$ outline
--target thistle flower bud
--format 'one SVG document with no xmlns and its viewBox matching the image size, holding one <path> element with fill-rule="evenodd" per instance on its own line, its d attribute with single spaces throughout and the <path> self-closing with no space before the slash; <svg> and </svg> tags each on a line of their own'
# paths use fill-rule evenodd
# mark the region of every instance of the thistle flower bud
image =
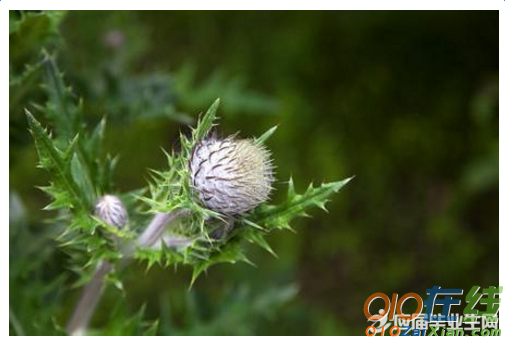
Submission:
<svg viewBox="0 0 505 341">
<path fill-rule="evenodd" d="M 248 139 L 236 139 L 232 137 L 221 139 L 213 138 L 208 138 L 197 145 L 192 152 L 189 165 L 192 186 L 196 191 L 203 204 L 210 209 L 216 212 L 228 215 L 239 215 L 251 210 L 262 202 L 267 200 L 272 187 L 273 175 L 270 154 L 265 148 Z"/>
<path fill-rule="evenodd" d="M 95 215 L 108 224 L 116 227 L 121 228 L 126 225 L 128 221 L 128 217 L 127 212 L 123 204 L 119 198 L 115 196 L 111 195 L 104 195 L 100 199 L 96 205 L 95 210 Z"/>
</svg>

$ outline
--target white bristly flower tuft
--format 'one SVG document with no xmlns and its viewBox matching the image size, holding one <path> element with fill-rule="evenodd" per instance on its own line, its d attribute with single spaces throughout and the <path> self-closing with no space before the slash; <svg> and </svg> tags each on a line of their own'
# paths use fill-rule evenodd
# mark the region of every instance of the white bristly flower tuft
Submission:
<svg viewBox="0 0 505 341">
<path fill-rule="evenodd" d="M 128 220 L 128 215 L 124 205 L 118 197 L 111 195 L 104 195 L 100 199 L 96 205 L 95 210 L 95 215 L 109 225 L 121 228 L 127 224 Z"/>
<path fill-rule="evenodd" d="M 269 198 L 272 183 L 274 179 L 270 157 L 270 153 L 262 146 L 249 139 L 237 139 L 230 137 L 222 139 L 212 137 L 204 140 L 195 147 L 189 162 L 189 168 L 192 186 L 196 191 L 200 199 L 206 207 L 216 212 L 227 215 L 238 215 L 248 212 Z"/>
</svg>

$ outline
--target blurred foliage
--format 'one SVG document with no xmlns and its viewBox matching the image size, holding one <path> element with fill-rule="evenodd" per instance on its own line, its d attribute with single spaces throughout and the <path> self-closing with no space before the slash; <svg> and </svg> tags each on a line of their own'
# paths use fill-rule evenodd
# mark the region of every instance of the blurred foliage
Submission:
<svg viewBox="0 0 505 341">
<path fill-rule="evenodd" d="M 59 334 L 80 291 L 68 290 L 77 277 L 68 269 L 69 256 L 56 249 L 53 240 L 62 226 L 42 222 L 55 217 L 42 210 L 48 199 L 33 187 L 47 180 L 35 167 L 36 159 L 23 110 L 47 99 L 41 88 L 43 50 L 56 51 L 67 79 L 86 100 L 83 108 L 87 123 L 94 127 L 106 114 L 109 132 L 103 147 L 114 155 L 120 152 L 115 186 L 125 193 L 143 186 L 147 168 L 162 169 L 167 159 L 154 146 L 171 147 L 184 123 L 196 122 L 194 114 L 218 96 L 222 99 L 223 134 L 239 131 L 246 137 L 280 123 L 280 129 L 269 141 L 277 166 L 277 179 L 298 178 L 304 186 L 317 179 L 326 181 L 356 174 L 352 187 L 326 206 L 330 215 L 314 212 L 314 218 L 297 221 L 297 234 L 277 234 L 268 239 L 279 258 L 251 249 L 251 261 L 262 266 L 221 265 L 199 280 L 188 294 L 187 284 L 192 274 L 181 268 L 176 272 L 154 266 L 145 274 L 137 263 L 125 273 L 124 292 L 109 288 L 92 323 L 96 334 L 154 333 L 163 334 L 362 334 L 367 323 L 362 310 L 366 298 L 374 292 L 395 293 L 418 292 L 423 298 L 426 288 L 437 285 L 468 290 L 474 285 L 486 286 L 498 284 L 498 12 L 149 12 L 10 12 L 10 161 L 11 213 L 10 226 L 10 334 Z M 251 309 L 259 299 L 273 304 L 271 308 Z M 282 293 L 292 283 L 296 284 L 298 295 Z M 119 325 L 124 320 L 138 321 L 130 327 Z M 271 319 L 265 319 L 265 311 L 272 311 Z M 285 184 L 277 184 L 281 196 Z"/>
</svg>

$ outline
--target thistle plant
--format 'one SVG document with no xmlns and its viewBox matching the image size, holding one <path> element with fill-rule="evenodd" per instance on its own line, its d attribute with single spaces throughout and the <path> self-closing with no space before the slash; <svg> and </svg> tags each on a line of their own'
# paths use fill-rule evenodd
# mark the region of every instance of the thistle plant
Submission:
<svg viewBox="0 0 505 341">
<path fill-rule="evenodd" d="M 275 131 L 275 126 L 257 138 L 219 137 L 216 124 L 219 99 L 200 118 L 189 136 L 180 133 L 180 151 L 164 152 L 168 163 L 165 170 L 151 170 L 151 179 L 145 188 L 123 193 L 113 186 L 113 170 L 117 160 L 102 150 L 106 124 L 104 118 L 94 129 L 89 129 L 82 116 L 83 100 L 76 100 L 70 88 L 66 86 L 52 56 L 47 55 L 43 64 L 46 76 L 44 85 L 49 99 L 45 106 L 34 105 L 36 112 L 26 111 L 30 130 L 34 138 L 39 158 L 39 166 L 47 171 L 51 178 L 49 186 L 41 187 L 53 200 L 45 209 L 59 211 L 56 218 L 64 226 L 58 239 L 62 248 L 72 257 L 71 268 L 79 277 L 77 285 L 85 285 L 83 293 L 67 326 L 67 332 L 71 334 L 84 334 L 105 284 L 110 282 L 121 288 L 120 271 L 131 261 L 141 261 L 147 269 L 156 264 L 165 267 L 184 265 L 192 268 L 193 273 L 190 285 L 212 265 L 225 262 L 234 263 L 240 261 L 249 262 L 244 250 L 244 243 L 252 243 L 275 255 L 265 237 L 276 230 L 291 230 L 291 222 L 294 218 L 307 216 L 307 210 L 314 206 L 323 209 L 332 194 L 338 192 L 350 179 L 308 187 L 303 193 L 296 193 L 293 179 L 288 180 L 287 196 L 280 203 L 269 203 L 269 197 L 273 189 L 277 187 L 274 177 L 274 159 L 265 144 Z M 40 122 L 41 118 L 52 126 L 51 134 Z"/>
</svg>

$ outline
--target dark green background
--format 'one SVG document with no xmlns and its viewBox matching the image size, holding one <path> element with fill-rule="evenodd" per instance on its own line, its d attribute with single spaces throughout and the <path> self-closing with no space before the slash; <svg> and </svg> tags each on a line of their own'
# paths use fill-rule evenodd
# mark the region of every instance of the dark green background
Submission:
<svg viewBox="0 0 505 341">
<path fill-rule="evenodd" d="M 483 287 L 498 284 L 498 12 L 342 12 L 68 12 L 58 29 L 41 38 L 34 34 L 11 34 L 11 76 L 38 58 L 41 46 L 57 51 L 59 64 L 76 93 L 84 98 L 87 121 L 96 123 L 104 114 L 110 117 L 106 141 L 111 154 L 120 153 L 115 185 L 121 192 L 144 186 L 148 168 L 160 169 L 166 167 L 161 147 L 170 149 L 180 131 L 219 96 L 222 100 L 220 130 L 224 134 L 257 135 L 279 123 L 279 130 L 268 142 L 277 166 L 278 195 L 284 195 L 290 174 L 301 192 L 310 182 L 333 181 L 354 175 L 355 179 L 327 205 L 329 213 L 314 209 L 312 218 L 295 221 L 296 234 L 281 233 L 268 237 L 279 259 L 252 247 L 249 257 L 258 267 L 243 264 L 213 266 L 188 293 L 190 273 L 187 269 L 165 270 L 155 267 L 145 274 L 141 265 L 134 265 L 125 274 L 125 294 L 109 287 L 92 324 L 99 333 L 114 333 L 123 320 L 146 302 L 145 320 L 160 319 L 160 334 L 363 334 L 367 325 L 362 306 L 369 295 L 379 291 L 388 295 L 415 292 L 426 298 L 426 289 L 436 285 L 468 291 L 474 284 Z M 65 268 L 67 256 L 56 249 L 44 220 L 52 216 L 40 210 L 49 200 L 33 186 L 46 184 L 47 176 L 35 168 L 36 156 L 21 109 L 45 100 L 36 75 L 28 84 L 11 88 L 10 189 L 27 209 L 21 225 L 28 231 L 13 242 L 27 247 L 11 248 L 11 310 L 28 333 L 54 333 L 49 315 L 54 312 L 56 324 L 64 325 L 79 290 L 67 290 L 75 279 Z M 11 236 L 18 224 L 11 211 Z M 63 273 L 68 275 L 50 288 L 46 287 Z M 48 29 L 42 24 L 30 29 L 36 33 Z M 124 314 L 110 312 L 114 306 Z"/>
</svg>

